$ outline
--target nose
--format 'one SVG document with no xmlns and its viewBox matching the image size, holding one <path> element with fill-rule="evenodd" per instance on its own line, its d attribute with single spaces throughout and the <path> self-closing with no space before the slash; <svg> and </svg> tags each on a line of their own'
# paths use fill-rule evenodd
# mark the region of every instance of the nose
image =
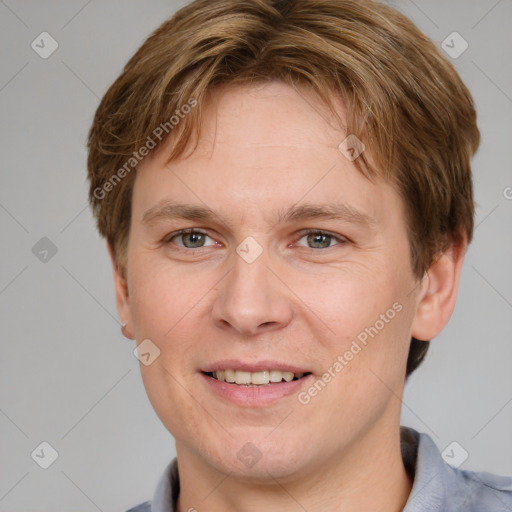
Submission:
<svg viewBox="0 0 512 512">
<path fill-rule="evenodd" d="M 278 272 L 269 268 L 269 262 L 264 251 L 255 261 L 248 263 L 234 251 L 232 269 L 219 284 L 218 291 L 212 310 L 214 322 L 221 328 L 236 331 L 239 335 L 250 336 L 284 327 L 289 324 L 293 316 L 292 302 L 289 297 L 291 293 L 277 276 Z"/>
</svg>

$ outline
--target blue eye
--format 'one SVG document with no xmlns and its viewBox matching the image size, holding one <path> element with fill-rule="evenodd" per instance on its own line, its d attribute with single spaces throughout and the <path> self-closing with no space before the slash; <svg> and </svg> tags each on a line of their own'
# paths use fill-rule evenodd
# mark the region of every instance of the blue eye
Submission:
<svg viewBox="0 0 512 512">
<path fill-rule="evenodd" d="M 325 249 L 337 244 L 331 244 L 331 242 L 345 243 L 347 241 L 342 238 L 335 236 L 329 233 L 323 231 L 313 230 L 309 230 L 304 232 L 302 237 L 298 240 L 307 239 L 307 247 L 313 249 Z"/>
<path fill-rule="evenodd" d="M 187 230 L 182 230 L 174 234 L 166 239 L 166 243 L 172 242 L 176 239 L 181 240 L 182 244 L 176 243 L 179 247 L 183 247 L 187 249 L 195 249 L 205 247 L 205 240 L 210 237 L 205 233 L 197 230 L 189 229 Z"/>
<path fill-rule="evenodd" d="M 190 228 L 179 231 L 171 234 L 165 238 L 164 243 L 171 243 L 183 249 L 200 249 L 206 247 L 214 246 L 218 243 L 205 233 L 205 232 Z M 298 240 L 306 239 L 306 245 L 298 243 L 297 245 L 311 249 L 326 249 L 335 245 L 341 245 L 348 241 L 342 237 L 338 236 L 323 231 L 310 229 L 302 232 L 302 236 Z M 207 244 L 206 242 L 209 238 L 213 243 Z"/>
</svg>

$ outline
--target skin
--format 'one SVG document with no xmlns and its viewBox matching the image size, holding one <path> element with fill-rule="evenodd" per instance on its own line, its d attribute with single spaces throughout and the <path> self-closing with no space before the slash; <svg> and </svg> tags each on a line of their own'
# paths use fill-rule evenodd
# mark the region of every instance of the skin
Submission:
<svg viewBox="0 0 512 512">
<path fill-rule="evenodd" d="M 165 149 L 150 155 L 138 170 L 134 185 L 126 280 L 114 263 L 117 306 L 127 336 L 140 342 L 148 337 L 162 353 L 150 366 L 140 365 L 144 384 L 155 411 L 176 440 L 181 486 L 178 510 L 296 511 L 402 511 L 413 484 L 403 468 L 399 444 L 400 410 L 410 338 L 431 339 L 442 330 L 453 310 L 466 243 L 451 247 L 421 279 L 413 275 L 402 200 L 392 186 L 380 180 L 369 182 L 337 148 L 347 135 L 318 100 L 307 92 L 274 82 L 265 85 L 233 86 L 215 91 L 207 104 L 197 148 L 167 165 Z M 218 396 L 206 384 L 200 369 L 220 359 L 233 358 L 245 361 L 278 360 L 309 369 L 318 380 L 363 330 L 374 324 L 397 302 L 402 308 L 307 405 L 301 404 L 296 393 L 262 407 L 238 406 Z M 350 219 L 316 218 L 278 222 L 276 210 L 307 204 L 343 203 L 371 218 L 369 226 Z M 217 215 L 204 221 L 159 217 L 145 223 L 148 212 L 167 200 L 211 208 Z M 249 235 L 257 241 L 264 252 L 250 264 L 237 254 L 236 247 Z M 259 462 L 247 468 L 236 455 L 247 442 L 253 443 L 262 455 Z M 194 239 L 168 236 L 184 228 L 196 228 L 208 235 Z M 334 238 L 310 237 L 302 233 L 305 228 L 328 232 Z"/>
</svg>

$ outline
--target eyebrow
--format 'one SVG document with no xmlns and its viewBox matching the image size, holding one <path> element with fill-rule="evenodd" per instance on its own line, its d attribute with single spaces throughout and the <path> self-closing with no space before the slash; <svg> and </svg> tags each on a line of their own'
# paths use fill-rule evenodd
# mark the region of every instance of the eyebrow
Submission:
<svg viewBox="0 0 512 512">
<path fill-rule="evenodd" d="M 279 209 L 275 211 L 276 224 L 281 224 L 313 219 L 339 220 L 372 228 L 376 228 L 376 221 L 367 214 L 348 204 L 334 203 L 324 203 L 320 204 L 310 204 L 294 205 L 285 209 Z M 141 221 L 143 225 L 152 224 L 161 221 L 178 219 L 204 221 L 219 219 L 225 223 L 221 215 L 206 207 L 196 205 L 164 201 L 145 211 Z"/>
</svg>

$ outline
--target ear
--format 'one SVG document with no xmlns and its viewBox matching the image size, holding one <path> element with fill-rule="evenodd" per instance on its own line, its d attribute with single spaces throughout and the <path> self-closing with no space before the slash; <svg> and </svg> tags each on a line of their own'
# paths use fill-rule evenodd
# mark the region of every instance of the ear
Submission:
<svg viewBox="0 0 512 512">
<path fill-rule="evenodd" d="M 132 321 L 128 290 L 126 279 L 119 267 L 116 261 L 115 252 L 111 244 L 107 241 L 107 246 L 111 259 L 113 270 L 114 285 L 115 289 L 117 310 L 122 324 L 127 324 L 126 325 L 122 332 L 125 337 L 129 339 L 134 339 L 132 328 Z"/>
<path fill-rule="evenodd" d="M 460 242 L 452 244 L 431 266 L 426 273 L 421 284 L 416 310 L 412 326 L 412 336 L 418 340 L 429 341 L 436 337 L 447 324 L 454 310 L 462 266 L 467 246 L 467 240 L 465 236 Z"/>
</svg>

